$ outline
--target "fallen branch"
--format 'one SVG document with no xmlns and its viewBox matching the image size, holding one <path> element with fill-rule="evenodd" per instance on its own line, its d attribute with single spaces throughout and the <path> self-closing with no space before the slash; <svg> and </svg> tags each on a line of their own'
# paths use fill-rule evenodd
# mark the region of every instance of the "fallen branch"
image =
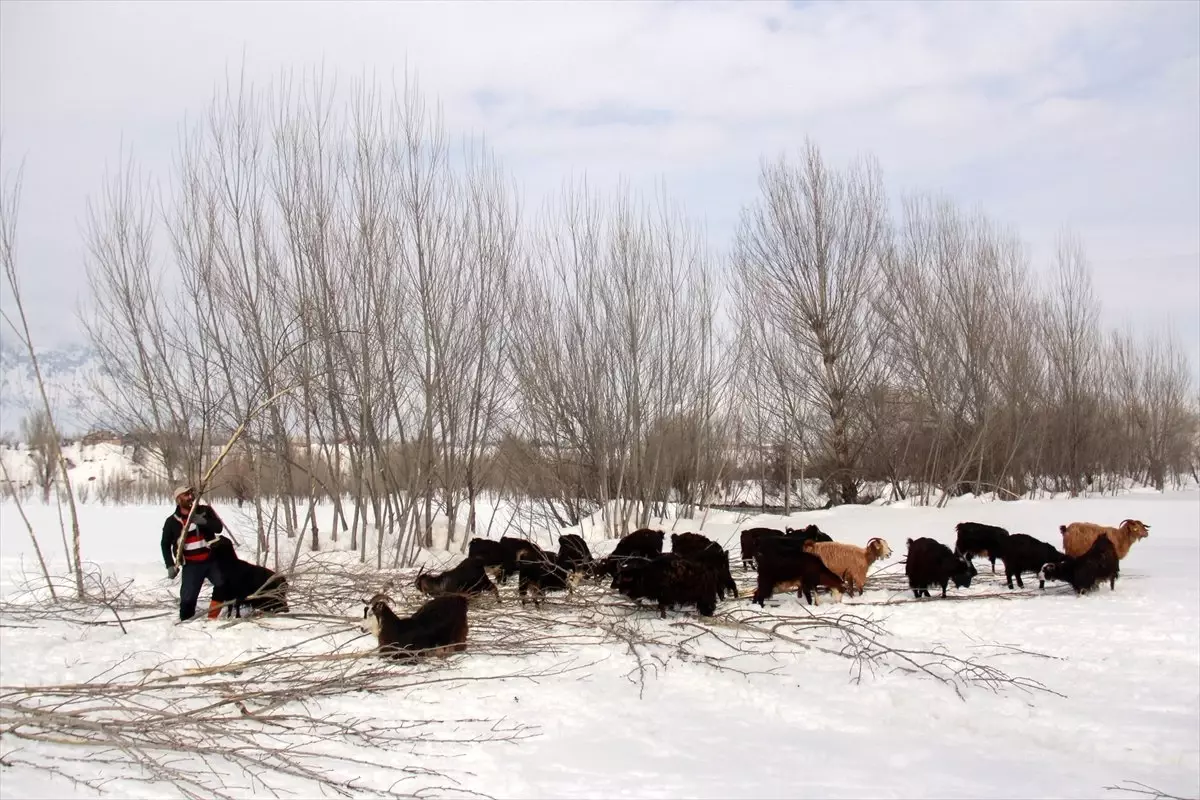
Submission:
<svg viewBox="0 0 1200 800">
<path fill-rule="evenodd" d="M 1136 781 L 1125 780 L 1121 783 L 1129 785 L 1108 786 L 1102 787 L 1108 791 L 1117 791 L 1150 798 L 1153 800 L 1196 800 L 1196 798 L 1188 798 L 1183 796 L 1170 794 L 1158 789 Z"/>
</svg>

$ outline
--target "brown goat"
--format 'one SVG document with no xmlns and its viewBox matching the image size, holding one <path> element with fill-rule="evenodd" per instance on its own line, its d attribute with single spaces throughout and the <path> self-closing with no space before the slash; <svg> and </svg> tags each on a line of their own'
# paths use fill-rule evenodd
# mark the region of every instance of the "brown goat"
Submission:
<svg viewBox="0 0 1200 800">
<path fill-rule="evenodd" d="M 890 546 L 883 539 L 875 537 L 869 540 L 864 548 L 841 542 L 825 542 L 805 541 L 803 551 L 818 555 L 829 570 L 842 577 L 861 595 L 864 587 L 869 566 L 875 561 L 889 557 L 892 553 Z"/>
<path fill-rule="evenodd" d="M 1086 554 L 1099 535 L 1107 535 L 1114 545 L 1118 560 L 1124 559 L 1135 542 L 1149 536 L 1149 526 L 1138 520 L 1126 519 L 1117 528 L 1085 522 L 1074 522 L 1068 525 L 1059 525 L 1063 540 L 1063 549 L 1066 555 L 1077 558 Z"/>
</svg>

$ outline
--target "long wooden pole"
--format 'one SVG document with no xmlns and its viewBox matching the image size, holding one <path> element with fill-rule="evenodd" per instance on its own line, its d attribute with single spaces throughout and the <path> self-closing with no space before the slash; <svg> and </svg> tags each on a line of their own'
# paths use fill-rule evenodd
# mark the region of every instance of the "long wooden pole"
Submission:
<svg viewBox="0 0 1200 800">
<path fill-rule="evenodd" d="M 284 388 L 277 392 L 257 407 L 250 411 L 232 435 L 216 458 L 206 471 L 198 486 L 194 487 L 194 499 L 182 527 L 176 547 L 174 566 L 178 569 L 182 562 L 186 532 L 202 495 L 207 489 L 213 475 L 219 466 L 231 451 L 233 447 L 240 438 L 251 420 L 259 413 L 268 407 L 286 393 L 297 388 L 298 384 Z"/>
</svg>

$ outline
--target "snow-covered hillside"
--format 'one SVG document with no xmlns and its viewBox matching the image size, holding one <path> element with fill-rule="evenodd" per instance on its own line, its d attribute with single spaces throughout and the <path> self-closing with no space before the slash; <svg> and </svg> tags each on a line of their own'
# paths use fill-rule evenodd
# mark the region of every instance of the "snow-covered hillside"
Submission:
<svg viewBox="0 0 1200 800">
<path fill-rule="evenodd" d="M 135 461 L 132 447 L 113 442 L 102 442 L 86 445 L 76 441 L 62 448 L 77 501 L 84 504 L 94 502 L 126 502 L 133 498 L 143 500 L 166 495 L 169 491 L 161 464 L 153 455 L 148 453 Z M 0 445 L 0 457 L 6 474 L 24 498 L 41 497 L 41 490 L 38 475 L 38 453 L 28 447 Z"/>
<path fill-rule="evenodd" d="M 175 623 L 176 582 L 167 581 L 157 547 L 164 506 L 84 506 L 83 555 L 108 577 L 112 603 L 42 618 L 18 606 L 36 597 L 23 584 L 34 572 L 28 536 L 13 503 L 0 503 L 1 680 L 6 694 L 5 726 L 24 708 L 54 706 L 75 720 L 134 719 L 82 748 L 2 736 L 4 797 L 96 797 L 63 775 L 103 784 L 109 797 L 183 796 L 170 781 L 190 774 L 195 794 L 258 798 L 278 789 L 318 797 L 317 771 L 355 797 L 386 795 L 530 797 L 1132 797 L 1139 783 L 1179 797 L 1200 795 L 1200 493 L 1194 491 L 1085 499 L 999 503 L 957 499 L 947 508 L 845 507 L 787 518 L 712 512 L 703 523 L 667 522 L 736 547 L 737 531 L 747 526 L 817 523 L 837 539 L 858 543 L 882 535 L 895 553 L 873 573 L 864 595 L 809 608 L 793 596 L 775 596 L 762 611 L 747 600 L 756 575 L 734 568 L 743 597 L 722 602 L 714 619 L 683 610 L 661 620 L 596 583 L 535 610 L 520 606 L 511 580 L 498 605 L 471 610 L 468 652 L 418 666 L 379 662 L 359 628 L 364 595 L 387 589 L 401 614 L 418 607 L 411 571 L 379 573 L 357 566 L 353 553 L 302 553 L 291 585 L 291 618 Z M 952 545 L 956 521 L 997 523 L 1059 545 L 1057 525 L 1079 519 L 1115 524 L 1123 518 L 1143 519 L 1152 529 L 1122 563 L 1117 587 L 1079 598 L 1061 584 L 1010 592 L 985 566 L 970 590 L 951 590 L 951 598 L 915 601 L 902 580 L 905 539 L 925 535 Z M 25 507 L 56 572 L 64 563 L 56 510 L 36 503 Z M 235 509 L 221 509 L 240 541 L 252 542 L 253 519 Z M 175 735 L 185 751 L 155 750 L 148 741 Z M 77 683 L 66 702 L 36 687 Z M 614 546 L 583 529 L 597 555 Z M 426 552 L 425 563 L 453 563 L 460 557 Z M 104 698 L 85 695 L 106 681 Z M 143 742 L 122 753 L 115 745 Z"/>
<path fill-rule="evenodd" d="M 64 436 L 80 435 L 96 425 L 101 405 L 97 402 L 95 384 L 102 376 L 93 352 L 87 347 L 77 345 L 61 348 L 37 349 L 38 360 L 47 388 L 47 394 L 58 425 Z M 0 344 L 0 434 L 19 437 L 21 420 L 33 410 L 40 410 L 42 406 L 32 363 L 24 349 L 16 347 L 14 342 L 6 340 Z"/>
</svg>

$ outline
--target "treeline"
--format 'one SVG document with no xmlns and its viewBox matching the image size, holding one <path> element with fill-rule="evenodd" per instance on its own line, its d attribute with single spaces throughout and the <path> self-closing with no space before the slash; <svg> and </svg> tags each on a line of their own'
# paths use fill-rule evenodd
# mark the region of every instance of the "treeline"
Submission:
<svg viewBox="0 0 1200 800">
<path fill-rule="evenodd" d="M 725 258 L 709 252 L 703 231 L 664 193 L 647 202 L 625 186 L 609 194 L 575 182 L 540 209 L 523 209 L 510 177 L 482 144 L 452 145 L 441 121 L 411 84 L 389 93 L 362 81 L 337 94 L 323 79 L 219 92 L 207 115 L 187 132 L 163 194 L 128 161 L 108 178 L 88 217 L 89 335 L 106 371 L 107 426 L 137 433 L 164 461 L 170 480 L 201 475 L 210 456 L 244 423 L 236 455 L 247 499 L 282 494 L 284 526 L 302 531 L 319 497 L 334 497 L 341 519 L 396 534 L 396 559 L 431 541 L 435 516 L 445 513 L 455 542 L 474 531 L 480 493 L 492 490 L 551 502 L 564 524 L 606 506 L 614 533 L 645 524 L 671 501 L 686 515 L 710 502 L 733 477 L 746 476 L 785 488 L 816 478 L 829 503 L 859 502 L 864 486 L 885 483 L 897 494 L 984 491 L 1016 498 L 1036 488 L 1075 492 L 1130 478 L 1163 487 L 1172 475 L 1193 471 L 1197 458 L 1197 397 L 1184 353 L 1169 336 L 1142 338 L 1104 323 L 1082 243 L 1064 234 L 1049 281 L 1039 281 L 1016 233 L 938 198 L 910 198 L 894 219 L 873 161 L 835 168 L 808 142 L 796 158 L 763 163 L 760 182 Z M 355 544 L 383 560 L 382 538 Z"/>
</svg>

